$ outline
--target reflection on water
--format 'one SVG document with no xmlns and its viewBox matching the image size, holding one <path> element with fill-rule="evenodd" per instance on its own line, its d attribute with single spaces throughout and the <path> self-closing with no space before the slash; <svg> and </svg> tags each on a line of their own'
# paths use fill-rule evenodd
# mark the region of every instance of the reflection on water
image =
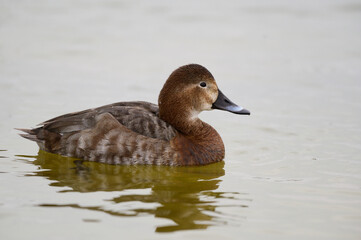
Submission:
<svg viewBox="0 0 361 240">
<path fill-rule="evenodd" d="M 232 192 L 224 192 L 216 191 L 221 181 L 220 177 L 225 174 L 223 162 L 200 167 L 178 167 L 156 166 L 117 166 L 83 161 L 39 151 L 34 161 L 27 161 L 38 166 L 40 170 L 26 176 L 41 176 L 53 181 L 49 186 L 66 187 L 70 188 L 59 193 L 76 192 L 117 191 L 120 195 L 109 200 L 114 204 L 119 204 L 123 210 L 107 210 L 102 206 L 85 207 L 78 204 L 41 204 L 42 207 L 70 207 L 104 212 L 114 216 L 125 217 L 137 216 L 145 214 L 150 214 L 156 217 L 172 220 L 173 224 L 166 226 L 158 226 L 155 232 L 168 232 L 193 229 L 204 229 L 213 225 L 228 224 L 229 217 L 217 209 L 221 207 L 235 207 L 240 209 L 246 207 L 249 199 L 241 198 L 243 194 Z M 137 189 L 150 190 L 134 194 L 129 194 L 129 190 Z M 135 201 L 134 208 L 130 207 Z"/>
<path fill-rule="evenodd" d="M 7 158 L 7 157 L 2 155 L 2 153 L 8 151 L 6 150 L 0 149 L 0 155 L 1 153 L 0 158 Z"/>
</svg>

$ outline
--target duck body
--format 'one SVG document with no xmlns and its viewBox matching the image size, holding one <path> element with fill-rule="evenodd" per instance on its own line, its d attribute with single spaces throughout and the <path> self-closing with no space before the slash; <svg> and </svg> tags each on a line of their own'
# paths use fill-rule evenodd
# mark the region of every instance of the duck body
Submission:
<svg viewBox="0 0 361 240">
<path fill-rule="evenodd" d="M 203 110 L 220 109 L 239 114 L 249 114 L 249 111 L 234 104 L 219 91 L 214 79 L 208 70 L 198 64 L 191 64 L 179 68 L 172 73 L 164 85 L 158 100 L 159 106 L 146 102 L 121 102 L 73 113 L 66 114 L 41 123 L 38 128 L 30 129 L 19 129 L 26 133 L 20 135 L 37 143 L 41 150 L 66 156 L 79 158 L 89 161 L 95 161 L 110 164 L 120 164 L 131 165 L 136 164 L 182 166 L 203 165 L 222 161 L 225 155 L 225 149 L 222 139 L 215 129 L 198 118 L 198 114 Z"/>
</svg>

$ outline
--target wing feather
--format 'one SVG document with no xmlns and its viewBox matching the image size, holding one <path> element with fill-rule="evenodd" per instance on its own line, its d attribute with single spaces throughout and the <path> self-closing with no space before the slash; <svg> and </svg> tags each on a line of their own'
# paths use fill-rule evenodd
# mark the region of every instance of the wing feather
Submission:
<svg viewBox="0 0 361 240">
<path fill-rule="evenodd" d="M 119 102 L 117 103 L 111 104 L 96 108 L 89 109 L 82 111 L 65 114 L 48 120 L 40 124 L 38 128 L 30 130 L 27 133 L 31 135 L 36 134 L 40 132 L 47 131 L 61 135 L 89 129 L 94 127 L 96 123 L 96 117 L 104 113 L 109 113 L 123 125 L 132 131 L 145 136 L 158 139 L 169 140 L 175 136 L 177 131 L 166 122 L 159 118 L 158 111 L 158 106 L 154 104 L 146 102 Z M 31 139 L 35 139 L 32 136 Z"/>
</svg>

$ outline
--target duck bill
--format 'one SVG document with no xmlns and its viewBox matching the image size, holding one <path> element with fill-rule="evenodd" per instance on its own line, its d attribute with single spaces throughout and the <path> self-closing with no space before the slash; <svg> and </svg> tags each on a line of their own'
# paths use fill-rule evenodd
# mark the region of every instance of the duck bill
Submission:
<svg viewBox="0 0 361 240">
<path fill-rule="evenodd" d="M 216 100 L 213 104 L 212 107 L 212 109 L 216 109 L 228 111 L 232 113 L 238 114 L 249 115 L 250 115 L 250 111 L 237 105 L 230 100 L 219 90 L 218 91 L 218 96 Z"/>
</svg>

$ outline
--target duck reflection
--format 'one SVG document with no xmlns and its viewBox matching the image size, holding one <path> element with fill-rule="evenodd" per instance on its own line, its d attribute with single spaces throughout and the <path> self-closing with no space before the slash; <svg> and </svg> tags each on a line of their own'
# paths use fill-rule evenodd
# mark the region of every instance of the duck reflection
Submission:
<svg viewBox="0 0 361 240">
<path fill-rule="evenodd" d="M 221 206 L 221 199 L 233 199 L 233 207 L 247 207 L 239 197 L 239 193 L 228 193 L 216 191 L 221 181 L 220 177 L 224 175 L 224 162 L 198 167 L 139 166 L 127 166 L 109 165 L 92 162 L 87 162 L 39 151 L 35 161 L 27 161 L 38 166 L 39 170 L 27 176 L 41 176 L 53 181 L 49 186 L 66 187 L 68 188 L 59 192 L 76 192 L 119 191 L 121 195 L 109 200 L 125 209 L 114 211 L 105 209 L 101 206 L 84 207 L 76 204 L 66 204 L 62 205 L 46 204 L 40 205 L 44 207 L 70 207 L 104 212 L 116 216 L 136 216 L 146 214 L 150 214 L 156 217 L 172 220 L 173 224 L 166 226 L 158 226 L 155 232 L 168 232 L 193 229 L 205 229 L 212 225 L 226 224 L 227 222 L 216 209 Z M 129 203 L 140 202 L 145 204 L 133 204 L 140 207 L 129 208 Z M 150 190 L 140 192 L 135 189 Z M 120 205 L 125 203 L 127 207 Z"/>
</svg>

